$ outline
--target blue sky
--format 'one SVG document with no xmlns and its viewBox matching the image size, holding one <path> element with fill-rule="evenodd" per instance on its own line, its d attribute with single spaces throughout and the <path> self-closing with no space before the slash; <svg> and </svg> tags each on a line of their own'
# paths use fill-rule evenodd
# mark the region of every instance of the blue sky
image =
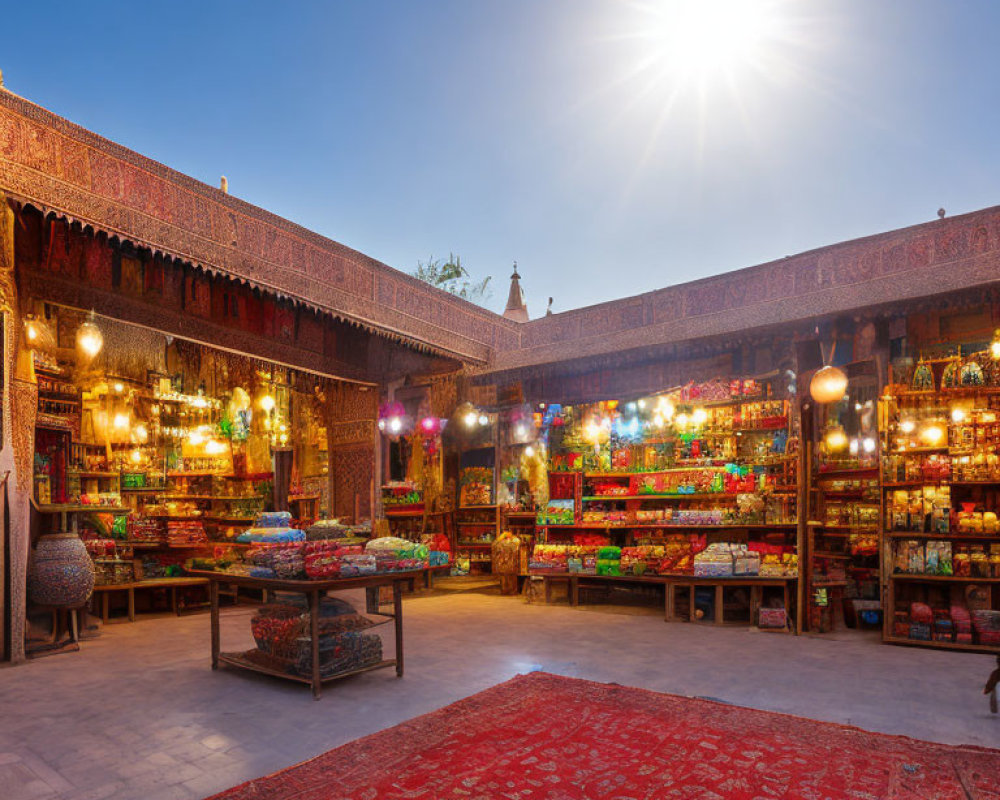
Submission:
<svg viewBox="0 0 1000 800">
<path fill-rule="evenodd" d="M 503 310 L 512 260 L 518 260 L 532 316 L 542 315 L 549 295 L 559 311 L 735 269 L 822 245 L 933 219 L 941 205 L 954 214 L 1000 203 L 1000 58 L 996 50 L 1000 3 L 920 0 L 764 1 L 769 26 L 753 50 L 731 64 L 698 56 L 695 66 L 677 61 L 677 26 L 666 5 L 619 0 L 360 0 L 352 2 L 17 3 L 4 8 L 0 62 L 8 88 L 86 127 L 213 185 L 226 173 L 233 193 L 408 272 L 427 257 L 458 253 L 475 276 L 494 276 L 493 309 Z"/>
</svg>

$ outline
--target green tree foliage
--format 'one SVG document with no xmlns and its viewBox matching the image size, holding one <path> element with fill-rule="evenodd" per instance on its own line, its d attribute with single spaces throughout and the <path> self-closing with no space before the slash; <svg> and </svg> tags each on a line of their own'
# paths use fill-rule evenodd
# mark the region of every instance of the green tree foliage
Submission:
<svg viewBox="0 0 1000 800">
<path fill-rule="evenodd" d="M 473 280 L 467 270 L 462 264 L 459 256 L 450 253 L 447 261 L 430 257 L 426 262 L 418 261 L 416 271 L 411 274 L 417 278 L 469 301 L 482 305 L 492 298 L 491 276 L 487 276 L 480 281 Z"/>
</svg>

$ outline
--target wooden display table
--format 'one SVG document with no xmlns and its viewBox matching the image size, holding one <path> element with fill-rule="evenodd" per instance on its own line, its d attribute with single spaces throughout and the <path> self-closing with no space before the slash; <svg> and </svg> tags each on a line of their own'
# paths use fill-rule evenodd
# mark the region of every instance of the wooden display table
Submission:
<svg viewBox="0 0 1000 800">
<path fill-rule="evenodd" d="M 667 621 L 679 620 L 675 608 L 677 588 L 686 588 L 689 593 L 689 613 L 687 621 L 697 621 L 695 614 L 695 587 L 714 587 L 715 591 L 714 604 L 714 624 L 725 624 L 723 599 L 725 587 L 750 587 L 750 618 L 752 626 L 762 604 L 763 589 L 767 587 L 781 587 L 787 622 L 785 630 L 795 630 L 794 619 L 790 609 L 791 585 L 798 580 L 794 577 L 763 577 L 757 576 L 727 577 L 665 576 L 666 583 L 665 616 Z"/>
<path fill-rule="evenodd" d="M 404 664 L 403 657 L 402 598 L 403 586 L 430 569 L 424 569 L 356 577 L 321 580 L 290 580 L 252 577 L 215 572 L 191 570 L 190 574 L 210 581 L 211 641 L 212 670 L 218 669 L 220 663 L 311 685 L 314 698 L 320 699 L 322 683 L 367 671 L 395 666 L 397 676 L 402 677 Z M 219 608 L 219 588 L 221 584 L 242 588 L 301 593 L 307 597 L 310 619 L 310 635 L 312 647 L 312 665 L 311 676 L 307 677 L 285 672 L 250 661 L 240 653 L 222 653 L 220 641 Z M 368 613 L 377 613 L 394 621 L 395 639 L 395 657 L 357 669 L 323 677 L 320 670 L 319 627 L 319 613 L 321 598 L 329 592 L 345 591 L 362 588 L 368 590 Z M 378 589 L 382 586 L 392 586 L 393 611 L 390 615 L 376 611 Z"/>
<path fill-rule="evenodd" d="M 153 578 L 127 583 L 99 585 L 94 587 L 94 596 L 101 594 L 101 614 L 103 623 L 108 624 L 109 618 L 110 594 L 121 590 L 127 592 L 128 604 L 128 618 L 130 622 L 135 622 L 135 591 L 139 590 L 169 588 L 171 592 L 171 608 L 175 614 L 180 614 L 177 602 L 177 589 L 195 586 L 208 586 L 209 580 L 199 577 L 173 577 L 169 578 Z"/>
<path fill-rule="evenodd" d="M 545 589 L 545 599 L 547 603 L 551 601 L 551 585 L 558 582 L 567 582 L 569 602 L 572 607 L 579 605 L 579 592 L 581 583 L 585 586 L 614 584 L 663 585 L 665 594 L 665 620 L 670 621 L 684 620 L 696 621 L 694 595 L 696 587 L 715 587 L 714 624 L 725 624 L 723 613 L 723 595 L 726 587 L 749 587 L 751 592 L 750 607 L 751 626 L 761 606 L 764 588 L 774 587 L 781 588 L 789 626 L 785 630 L 795 630 L 794 619 L 790 609 L 791 588 L 797 581 L 797 577 L 771 577 L 751 576 L 729 577 L 700 577 L 689 575 L 614 576 L 577 573 L 530 574 L 529 577 L 542 577 Z M 689 593 L 689 615 L 685 619 L 676 615 L 676 589 L 686 589 Z"/>
</svg>

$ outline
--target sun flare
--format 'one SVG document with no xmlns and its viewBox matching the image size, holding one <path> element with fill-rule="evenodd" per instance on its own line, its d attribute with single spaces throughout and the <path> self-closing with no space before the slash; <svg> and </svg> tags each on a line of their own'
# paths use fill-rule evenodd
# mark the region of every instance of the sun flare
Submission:
<svg viewBox="0 0 1000 800">
<path fill-rule="evenodd" d="M 705 78 L 715 74 L 729 74 L 743 67 L 755 67 L 767 54 L 768 47 L 782 36 L 780 4 L 774 0 L 667 0 L 642 6 L 645 29 L 642 34 L 650 67 L 678 78 Z"/>
</svg>

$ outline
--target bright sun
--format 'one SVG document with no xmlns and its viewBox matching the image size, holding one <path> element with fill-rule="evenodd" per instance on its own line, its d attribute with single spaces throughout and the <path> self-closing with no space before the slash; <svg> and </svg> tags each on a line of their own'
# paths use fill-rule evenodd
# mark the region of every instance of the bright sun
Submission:
<svg viewBox="0 0 1000 800">
<path fill-rule="evenodd" d="M 779 37 L 781 20 L 776 0 L 662 0 L 658 2 L 640 5 L 648 26 L 641 36 L 645 42 L 649 67 L 682 78 L 704 78 L 716 73 L 730 73 L 742 67 L 753 66 L 765 55 L 769 42 Z"/>
</svg>

